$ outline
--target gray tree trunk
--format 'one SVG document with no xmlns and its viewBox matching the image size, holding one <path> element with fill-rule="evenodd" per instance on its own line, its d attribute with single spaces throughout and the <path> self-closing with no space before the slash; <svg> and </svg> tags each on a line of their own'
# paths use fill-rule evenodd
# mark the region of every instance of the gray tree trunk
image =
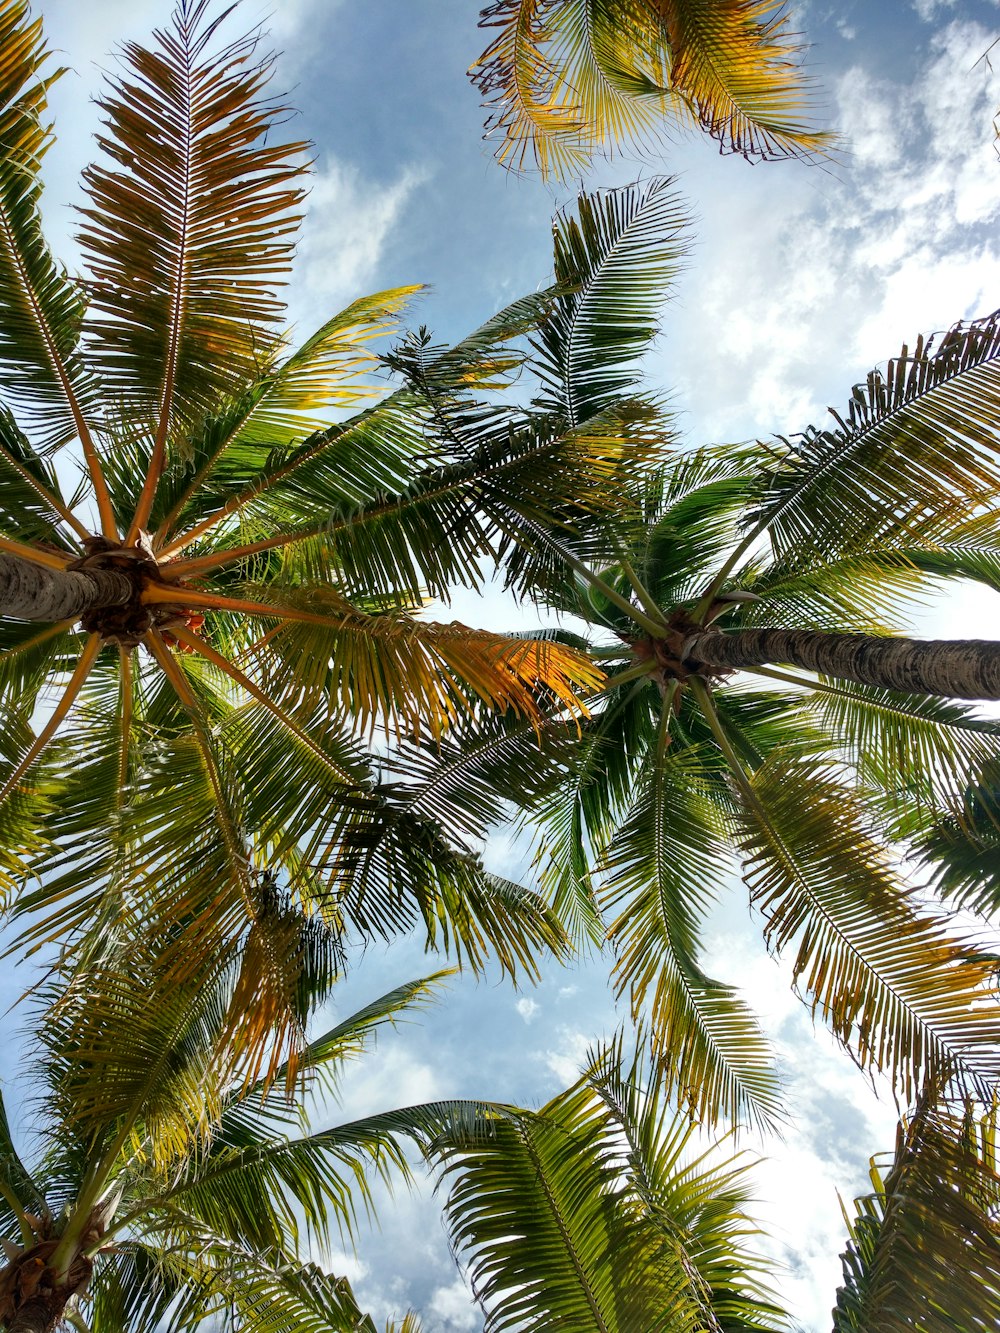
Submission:
<svg viewBox="0 0 1000 1333">
<path fill-rule="evenodd" d="M 130 601 L 134 592 L 133 584 L 125 575 L 113 570 L 55 570 L 6 554 L 0 554 L 0 615 L 24 620 L 53 622 L 78 617 L 94 607 L 124 605 Z"/>
<path fill-rule="evenodd" d="M 691 669 L 706 668 L 738 669 L 768 665 L 789 664 L 872 687 L 953 698 L 974 699 L 1000 699 L 1000 640 L 918 640 L 801 630 L 753 629 L 725 632 L 711 629 L 691 636 L 684 644 L 684 665 Z"/>
</svg>

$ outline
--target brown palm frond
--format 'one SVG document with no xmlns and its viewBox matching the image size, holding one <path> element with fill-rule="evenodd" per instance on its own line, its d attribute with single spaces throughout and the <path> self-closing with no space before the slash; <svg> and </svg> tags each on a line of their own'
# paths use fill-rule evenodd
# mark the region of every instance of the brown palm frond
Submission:
<svg viewBox="0 0 1000 1333">
<path fill-rule="evenodd" d="M 271 141 L 267 137 L 286 109 L 263 95 L 271 62 L 258 59 L 252 33 L 214 50 L 214 38 L 226 15 L 208 22 L 209 0 L 190 0 L 177 8 L 170 29 L 157 30 L 154 50 L 129 43 L 123 50 L 128 71 L 113 82 L 101 104 L 107 129 L 98 141 L 113 165 L 94 165 L 84 174 L 90 198 L 81 238 L 91 274 L 90 293 L 95 315 L 87 324 L 88 346 L 120 406 L 149 420 L 154 436 L 152 460 L 130 529 L 133 538 L 147 520 L 170 442 L 183 448 L 183 433 L 217 399 L 252 379 L 283 308 L 276 291 L 290 263 L 306 144 Z"/>
</svg>

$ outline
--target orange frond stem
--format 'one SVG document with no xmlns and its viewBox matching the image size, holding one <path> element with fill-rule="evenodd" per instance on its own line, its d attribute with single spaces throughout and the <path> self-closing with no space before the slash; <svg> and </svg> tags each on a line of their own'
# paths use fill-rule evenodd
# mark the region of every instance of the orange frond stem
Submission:
<svg viewBox="0 0 1000 1333">
<path fill-rule="evenodd" d="M 238 561 L 244 558 L 270 550 L 278 549 L 306 538 L 319 535 L 325 530 L 322 525 L 314 528 L 276 536 L 253 543 L 224 549 L 207 555 L 186 560 L 175 561 L 161 568 L 161 575 L 169 581 L 195 576 Z"/>
<path fill-rule="evenodd" d="M 183 627 L 175 626 L 170 631 L 179 641 L 215 665 L 263 706 L 307 749 L 314 755 L 341 781 L 352 786 L 357 786 L 349 774 L 333 761 L 319 745 L 282 709 L 242 671 L 207 642 Z"/>
<path fill-rule="evenodd" d="M 0 551 L 5 551 L 22 559 L 51 569 L 64 570 L 72 563 L 72 556 L 51 551 L 38 546 L 25 544 L 6 537 L 0 537 Z"/>
<path fill-rule="evenodd" d="M 172 588 L 154 584 L 144 590 L 142 600 L 145 605 L 171 604 L 192 608 L 201 608 L 308 623 L 342 629 L 342 620 L 317 613 L 281 607 L 185 588 Z"/>
<path fill-rule="evenodd" d="M 62 696 L 45 725 L 35 738 L 24 757 L 17 765 L 0 790 L 0 805 L 4 801 L 45 749 L 70 711 L 90 672 L 102 645 L 102 640 L 99 634 L 91 634 Z"/>
</svg>

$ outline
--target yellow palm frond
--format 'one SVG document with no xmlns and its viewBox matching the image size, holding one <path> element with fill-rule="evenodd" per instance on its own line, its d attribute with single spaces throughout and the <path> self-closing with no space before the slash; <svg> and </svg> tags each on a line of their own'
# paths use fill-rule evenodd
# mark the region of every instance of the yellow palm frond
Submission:
<svg viewBox="0 0 1000 1333">
<path fill-rule="evenodd" d="M 670 125 L 697 124 L 726 150 L 754 158 L 807 156 L 827 151 L 832 137 L 808 124 L 809 86 L 795 60 L 802 48 L 770 0 L 498 0 L 483 11 L 480 26 L 499 31 L 470 72 L 490 111 L 486 134 L 499 138 L 496 156 L 517 171 L 534 162 L 544 174 L 567 178 L 580 171 L 595 151 L 656 144 Z"/>
</svg>

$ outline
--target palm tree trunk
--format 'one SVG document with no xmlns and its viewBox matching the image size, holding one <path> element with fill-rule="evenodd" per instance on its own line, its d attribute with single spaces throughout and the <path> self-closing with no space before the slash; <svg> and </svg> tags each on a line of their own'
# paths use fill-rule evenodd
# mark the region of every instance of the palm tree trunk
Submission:
<svg viewBox="0 0 1000 1333">
<path fill-rule="evenodd" d="M 66 1305 L 73 1292 L 69 1290 L 62 1291 L 48 1291 L 31 1297 L 22 1304 L 7 1327 L 7 1333 L 51 1333 L 62 1320 Z"/>
<path fill-rule="evenodd" d="M 684 643 L 683 662 L 690 670 L 752 668 L 772 664 L 791 664 L 823 674 L 875 687 L 943 697 L 971 699 L 1000 699 L 1000 640 L 918 640 L 802 630 L 759 629 L 726 632 L 713 629 L 691 635 Z"/>
<path fill-rule="evenodd" d="M 113 570 L 96 569 L 60 571 L 4 554 L 0 554 L 0 615 L 24 620 L 52 622 L 77 618 L 93 607 L 126 605 L 134 595 L 134 583 L 123 574 Z"/>
</svg>

